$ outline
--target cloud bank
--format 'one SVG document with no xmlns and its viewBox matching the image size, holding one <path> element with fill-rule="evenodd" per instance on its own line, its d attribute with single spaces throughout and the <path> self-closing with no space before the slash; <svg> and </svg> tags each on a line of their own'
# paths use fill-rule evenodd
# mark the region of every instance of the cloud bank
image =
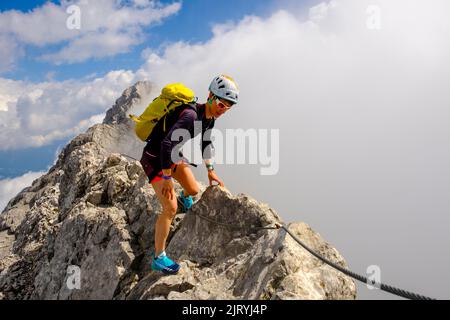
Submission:
<svg viewBox="0 0 450 320">
<path fill-rule="evenodd" d="M 13 179 L 8 179 L 0 180 L 0 212 L 3 210 L 11 199 L 26 187 L 31 185 L 34 180 L 46 173 L 44 172 L 29 172 L 21 176 Z"/>
<path fill-rule="evenodd" d="M 123 90 L 131 84 L 135 78 L 133 72 L 124 70 L 110 72 L 103 77 L 86 82 L 72 80 L 61 82 L 49 82 L 37 84 L 30 84 L 3 79 L 0 79 L 0 150 L 19 149 L 31 146 L 36 147 L 44 146 L 56 140 L 72 137 L 84 131 L 94 124 L 102 121 L 106 111 L 120 95 Z"/>
<path fill-rule="evenodd" d="M 176 2 L 167 5 L 163 5 L 155 1 L 142 0 L 126 1 L 104 0 L 79 0 L 77 1 L 61 1 L 60 5 L 49 2 L 29 12 L 22 12 L 11 10 L 0 13 L 0 46 L 3 60 L 0 64 L 0 72 L 11 70 L 14 61 L 17 57 L 18 47 L 25 45 L 38 47 L 59 46 L 60 50 L 42 55 L 40 59 L 57 64 L 82 62 L 92 58 L 100 58 L 113 56 L 122 53 L 128 52 L 132 46 L 142 43 L 145 38 L 143 28 L 159 23 L 164 19 L 178 12 L 182 5 Z"/>
</svg>

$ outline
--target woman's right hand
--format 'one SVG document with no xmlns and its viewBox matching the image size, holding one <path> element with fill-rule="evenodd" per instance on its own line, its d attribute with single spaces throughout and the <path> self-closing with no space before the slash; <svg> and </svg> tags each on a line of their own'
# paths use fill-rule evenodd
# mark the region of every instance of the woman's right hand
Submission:
<svg viewBox="0 0 450 320">
<path fill-rule="evenodd" d="M 174 194 L 174 185 L 172 179 L 168 179 L 170 180 L 165 180 L 163 181 L 162 192 L 163 196 L 170 200 L 173 200 Z"/>
</svg>

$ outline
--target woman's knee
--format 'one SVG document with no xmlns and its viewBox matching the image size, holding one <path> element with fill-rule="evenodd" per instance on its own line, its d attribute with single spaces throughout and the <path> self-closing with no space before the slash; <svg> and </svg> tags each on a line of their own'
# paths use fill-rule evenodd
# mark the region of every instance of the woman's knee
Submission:
<svg viewBox="0 0 450 320">
<path fill-rule="evenodd" d="M 176 201 L 174 202 L 167 203 L 163 205 L 162 215 L 164 215 L 170 218 L 173 218 L 176 214 L 178 206 Z"/>
<path fill-rule="evenodd" d="M 200 187 L 199 187 L 197 182 L 195 180 L 194 182 L 189 184 L 186 186 L 184 186 L 184 190 L 186 194 L 187 193 L 188 196 L 196 196 L 200 191 Z"/>
<path fill-rule="evenodd" d="M 198 194 L 200 190 L 199 186 L 192 172 L 187 164 L 183 163 L 182 163 L 177 166 L 176 170 L 173 174 L 173 176 L 181 185 L 187 194 L 187 195 L 194 196 Z"/>
<path fill-rule="evenodd" d="M 196 196 L 199 193 L 200 189 L 197 183 L 193 184 L 195 185 L 188 186 L 185 190 L 188 194 L 188 195 L 192 196 Z"/>
</svg>

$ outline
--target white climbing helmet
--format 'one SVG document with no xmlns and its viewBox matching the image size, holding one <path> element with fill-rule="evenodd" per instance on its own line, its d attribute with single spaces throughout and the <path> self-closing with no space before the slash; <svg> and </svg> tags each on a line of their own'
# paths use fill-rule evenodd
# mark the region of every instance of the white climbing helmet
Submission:
<svg viewBox="0 0 450 320">
<path fill-rule="evenodd" d="M 219 75 L 213 79 L 209 87 L 209 91 L 211 91 L 216 97 L 222 98 L 231 102 L 235 104 L 238 102 L 239 89 L 235 81 L 231 77 L 224 75 Z"/>
</svg>

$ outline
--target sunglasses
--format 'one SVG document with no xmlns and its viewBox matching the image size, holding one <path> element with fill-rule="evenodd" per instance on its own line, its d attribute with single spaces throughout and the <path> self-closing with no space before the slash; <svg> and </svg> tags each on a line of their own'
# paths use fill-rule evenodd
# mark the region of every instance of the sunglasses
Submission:
<svg viewBox="0 0 450 320">
<path fill-rule="evenodd" d="M 216 104 L 219 108 L 228 110 L 229 109 L 232 107 L 232 103 L 231 105 L 228 105 L 224 103 L 217 97 L 216 98 Z"/>
</svg>

